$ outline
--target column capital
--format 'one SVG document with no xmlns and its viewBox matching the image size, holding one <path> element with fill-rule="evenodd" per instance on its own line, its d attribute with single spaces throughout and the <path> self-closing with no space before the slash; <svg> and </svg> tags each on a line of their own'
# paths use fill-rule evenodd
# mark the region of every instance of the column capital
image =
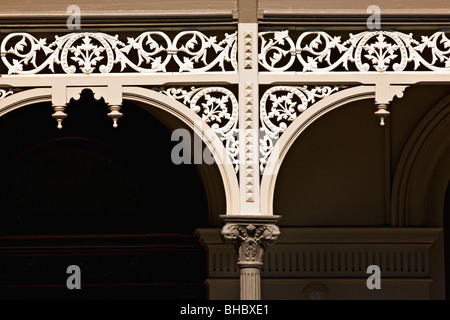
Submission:
<svg viewBox="0 0 450 320">
<path fill-rule="evenodd" d="M 275 224 L 271 223 L 260 224 L 247 221 L 246 223 L 238 223 L 236 222 L 226 223 L 221 232 L 222 237 L 226 243 L 234 245 L 238 255 L 238 265 L 242 268 L 248 267 L 257 268 L 262 268 L 264 252 L 266 250 L 267 246 L 276 242 L 280 234 L 280 230 Z"/>
</svg>

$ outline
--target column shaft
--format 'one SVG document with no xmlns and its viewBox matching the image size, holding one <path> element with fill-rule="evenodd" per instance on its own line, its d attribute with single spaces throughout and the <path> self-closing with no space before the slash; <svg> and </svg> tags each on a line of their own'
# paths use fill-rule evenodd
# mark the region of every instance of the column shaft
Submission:
<svg viewBox="0 0 450 320">
<path fill-rule="evenodd" d="M 238 255 L 238 264 L 240 268 L 240 296 L 241 300 L 261 300 L 260 272 L 263 265 L 263 259 L 264 253 L 268 245 L 273 243 L 277 240 L 280 233 L 279 228 L 275 225 L 270 223 L 266 224 L 255 224 L 247 222 L 248 223 L 227 223 L 223 228 L 221 233 L 224 241 L 234 246 Z"/>
<path fill-rule="evenodd" d="M 261 300 L 260 275 L 260 268 L 249 267 L 245 267 L 241 266 L 240 273 L 240 296 L 241 300 Z"/>
</svg>

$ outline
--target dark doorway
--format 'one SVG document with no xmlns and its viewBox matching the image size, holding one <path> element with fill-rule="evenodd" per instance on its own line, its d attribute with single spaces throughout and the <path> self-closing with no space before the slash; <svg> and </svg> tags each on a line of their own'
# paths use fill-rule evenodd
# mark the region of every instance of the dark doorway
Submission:
<svg viewBox="0 0 450 320">
<path fill-rule="evenodd" d="M 50 104 L 42 103 L 22 108 L 0 118 L 0 169 L 0 210 L 1 214 L 0 233 L 0 298 L 32 299 L 204 299 L 206 295 L 204 285 L 206 260 L 204 251 L 194 234 L 195 228 L 208 226 L 207 200 L 198 174 L 194 165 L 174 165 L 170 157 L 175 142 L 171 142 L 171 132 L 153 116 L 129 102 L 124 102 L 118 128 L 114 129 L 105 103 L 94 99 L 90 91 L 83 91 L 80 100 L 72 102 L 67 109 L 62 131 L 57 129 Z M 81 272 L 81 290 L 69 290 L 66 286 L 67 275 L 66 270 L 69 265 L 79 265 Z"/>
<path fill-rule="evenodd" d="M 445 196 L 444 205 L 444 215 L 443 213 L 444 221 L 444 251 L 445 273 L 445 283 L 446 299 L 450 301 L 450 181 L 449 181 L 446 192 Z"/>
</svg>

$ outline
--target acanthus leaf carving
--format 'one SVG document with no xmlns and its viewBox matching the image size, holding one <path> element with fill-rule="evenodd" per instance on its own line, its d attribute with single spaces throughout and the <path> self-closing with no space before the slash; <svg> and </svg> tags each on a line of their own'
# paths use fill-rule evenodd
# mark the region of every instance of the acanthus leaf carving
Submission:
<svg viewBox="0 0 450 320">
<path fill-rule="evenodd" d="M 222 229 L 221 234 L 225 242 L 234 245 L 235 248 L 238 255 L 238 264 L 243 265 L 249 264 L 252 265 L 262 265 L 265 249 L 266 251 L 267 246 L 276 242 L 280 234 L 279 228 L 274 224 L 265 224 L 261 225 L 247 224 L 247 225 L 231 223 L 227 223 Z"/>
</svg>

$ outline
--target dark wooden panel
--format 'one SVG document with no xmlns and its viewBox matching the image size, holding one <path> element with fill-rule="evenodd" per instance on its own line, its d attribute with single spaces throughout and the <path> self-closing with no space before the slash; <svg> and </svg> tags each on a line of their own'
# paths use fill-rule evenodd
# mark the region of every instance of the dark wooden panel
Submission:
<svg viewBox="0 0 450 320">
<path fill-rule="evenodd" d="M 204 250 L 194 235 L 180 234 L 151 234 L 147 235 L 107 235 L 70 236 L 0 237 L 0 299 L 205 299 L 205 293 L 206 261 Z M 81 271 L 81 290 L 69 290 L 66 286 L 66 280 L 70 275 L 66 271 L 69 265 L 78 265 Z"/>
</svg>

